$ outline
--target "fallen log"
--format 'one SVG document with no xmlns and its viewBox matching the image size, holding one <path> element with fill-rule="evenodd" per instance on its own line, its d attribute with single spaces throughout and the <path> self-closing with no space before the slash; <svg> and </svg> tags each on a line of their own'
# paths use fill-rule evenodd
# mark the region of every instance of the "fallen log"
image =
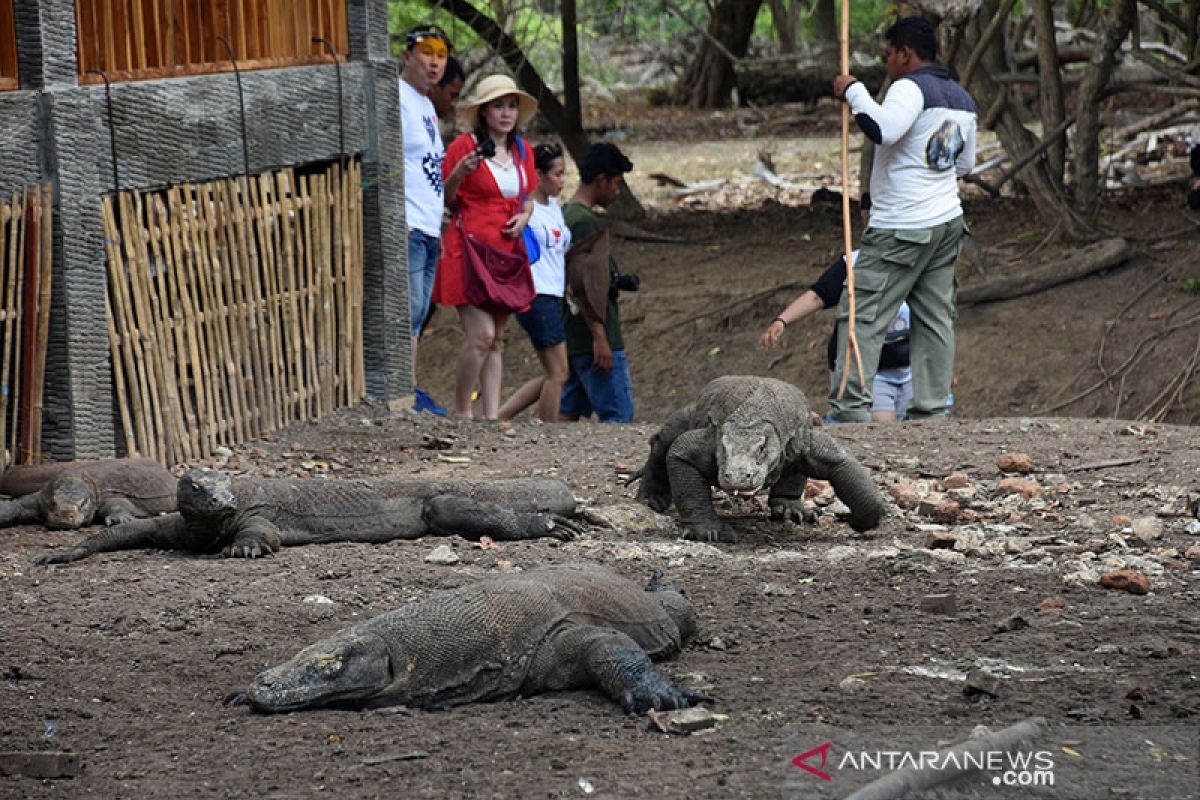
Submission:
<svg viewBox="0 0 1200 800">
<path fill-rule="evenodd" d="M 964 305 L 1000 301 L 1036 293 L 1045 289 L 1077 280 L 1126 260 L 1130 254 L 1130 246 L 1124 238 L 1114 238 L 1091 244 L 1083 248 L 1073 257 L 1061 262 L 1053 262 L 1038 269 L 1013 276 L 1000 278 L 960 290 L 958 294 L 958 305 Z"/>
</svg>

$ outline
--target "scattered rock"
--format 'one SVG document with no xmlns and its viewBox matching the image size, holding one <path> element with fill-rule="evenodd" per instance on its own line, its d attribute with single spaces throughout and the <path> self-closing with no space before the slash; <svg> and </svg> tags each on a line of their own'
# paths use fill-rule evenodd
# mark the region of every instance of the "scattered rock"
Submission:
<svg viewBox="0 0 1200 800">
<path fill-rule="evenodd" d="M 1163 537 L 1163 524 L 1161 520 L 1156 517 L 1142 517 L 1132 521 L 1131 526 L 1134 536 L 1144 542 L 1150 542 L 1158 540 Z"/>
<path fill-rule="evenodd" d="M 1005 633 L 1019 630 L 1023 628 L 1028 627 L 1029 623 L 1020 613 L 1014 612 L 996 624 L 995 628 L 995 632 L 1000 633 Z"/>
<path fill-rule="evenodd" d="M 1032 471 L 1033 466 L 1031 458 L 1027 454 L 1021 453 L 1002 453 L 996 459 L 996 465 L 1002 472 L 1009 473 L 1013 473 L 1026 474 Z"/>
<path fill-rule="evenodd" d="M 970 478 L 966 473 L 960 472 L 955 472 L 946 476 L 941 483 L 946 490 L 968 488 L 970 485 Z"/>
<path fill-rule="evenodd" d="M 317 594 L 306 595 L 302 600 L 302 602 L 307 604 L 322 605 L 330 605 L 335 604 L 333 600 L 326 596 Z"/>
<path fill-rule="evenodd" d="M 955 594 L 935 594 L 924 596 L 920 602 L 920 610 L 926 613 L 950 615 L 957 613 L 957 604 Z"/>
<path fill-rule="evenodd" d="M 952 549 L 957 541 L 955 536 L 946 532 L 932 531 L 926 535 L 925 543 L 925 547 L 930 550 L 945 549 Z"/>
<path fill-rule="evenodd" d="M 684 735 L 715 727 L 719 718 L 703 706 L 661 712 L 653 710 L 647 712 L 651 727 L 664 733 L 679 734 Z"/>
<path fill-rule="evenodd" d="M 444 544 L 437 547 L 424 557 L 424 562 L 429 563 L 443 565 L 451 565 L 459 563 L 461 559 L 449 545 Z"/>
<path fill-rule="evenodd" d="M 1195 536 L 1200 534 L 1200 520 L 1190 520 L 1183 529 L 1186 534 Z"/>
<path fill-rule="evenodd" d="M 1062 612 L 1066 606 L 1066 599 L 1060 596 L 1054 596 L 1045 599 L 1038 604 L 1037 611 L 1042 614 L 1057 614 Z"/>
<path fill-rule="evenodd" d="M 674 523 L 670 517 L 657 513 L 644 504 L 638 503 L 621 503 L 612 505 L 594 506 L 581 509 L 580 514 L 590 524 L 632 534 L 640 534 L 665 531 L 674 529 Z"/>
<path fill-rule="evenodd" d="M 889 493 L 900 508 L 910 510 L 917 508 L 922 498 L 911 482 L 904 481 L 888 486 Z"/>
<path fill-rule="evenodd" d="M 997 496 L 1017 495 L 1026 499 L 1043 496 L 1043 488 L 1034 480 L 1025 478 L 1007 477 L 1002 479 L 997 483 L 996 492 Z"/>
<path fill-rule="evenodd" d="M 1127 528 L 1131 528 L 1133 522 L 1132 518 L 1123 514 L 1113 515 L 1112 522 L 1113 526 L 1122 529 Z"/>
<path fill-rule="evenodd" d="M 952 523 L 957 519 L 959 511 L 959 504 L 952 500 L 947 499 L 945 495 L 938 493 L 933 493 L 920 501 L 917 508 L 918 513 L 944 523 Z"/>
<path fill-rule="evenodd" d="M 783 584 L 771 583 L 766 583 L 760 589 L 760 593 L 766 596 L 773 596 L 790 597 L 796 595 L 796 590 Z"/>
<path fill-rule="evenodd" d="M 1196 543 L 1187 548 L 1184 553 L 1184 557 L 1188 560 L 1193 562 L 1200 563 L 1200 543 Z"/>
<path fill-rule="evenodd" d="M 1000 694 L 1003 683 L 1001 678 L 985 671 L 977 669 L 969 672 L 964 683 L 963 693 L 970 696 L 986 695 L 996 697 Z"/>
<path fill-rule="evenodd" d="M 1143 595 L 1149 593 L 1149 580 L 1144 574 L 1131 570 L 1121 570 L 1114 572 L 1106 573 L 1100 577 L 1099 581 L 1101 586 L 1108 589 L 1121 590 L 1134 594 Z"/>
</svg>

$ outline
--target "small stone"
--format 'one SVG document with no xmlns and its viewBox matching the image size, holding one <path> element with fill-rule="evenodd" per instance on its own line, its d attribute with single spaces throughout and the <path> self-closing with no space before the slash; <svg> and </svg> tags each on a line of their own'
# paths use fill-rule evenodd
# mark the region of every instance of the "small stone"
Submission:
<svg viewBox="0 0 1200 800">
<path fill-rule="evenodd" d="M 1003 683 L 1002 679 L 983 670 L 974 670 L 967 674 L 963 689 L 964 694 L 971 696 L 984 694 L 994 697 L 999 696 Z"/>
<path fill-rule="evenodd" d="M 1025 478 L 1007 477 L 1002 479 L 997 483 L 996 492 L 997 496 L 1018 495 L 1026 499 L 1042 496 L 1043 492 L 1042 487 L 1034 480 Z"/>
<path fill-rule="evenodd" d="M 1029 622 L 1016 611 L 996 624 L 995 629 L 996 633 L 1004 633 L 1019 630 L 1029 626 Z"/>
<path fill-rule="evenodd" d="M 54 752 L 0 752 L 0 775 L 19 776 L 42 779 L 50 779 L 73 778 L 79 775 L 80 769 L 79 757 L 76 753 Z"/>
<path fill-rule="evenodd" d="M 1200 520 L 1190 520 L 1183 529 L 1186 534 L 1195 536 L 1200 534 Z"/>
<path fill-rule="evenodd" d="M 970 478 L 966 473 L 960 472 L 955 472 L 946 476 L 942 482 L 943 488 L 947 490 L 954 489 L 962 489 L 970 487 Z"/>
<path fill-rule="evenodd" d="M 790 597 L 796 595 L 796 590 L 783 584 L 767 583 L 761 587 L 760 592 L 765 596 L 773 596 Z"/>
<path fill-rule="evenodd" d="M 814 499 L 824 494 L 828 491 L 832 491 L 832 487 L 827 481 L 810 479 L 805 487 L 805 498 L 810 499 Z"/>
<path fill-rule="evenodd" d="M 958 612 L 956 598 L 954 594 L 935 594 L 924 596 L 920 602 L 920 610 L 926 613 L 950 615 Z"/>
<path fill-rule="evenodd" d="M 1060 596 L 1054 596 L 1045 599 L 1039 603 L 1037 609 L 1040 614 L 1057 614 L 1062 612 L 1066 606 L 1066 599 Z"/>
<path fill-rule="evenodd" d="M 424 557 L 424 562 L 429 563 L 443 565 L 451 565 L 459 563 L 461 559 L 459 557 L 449 545 L 444 544 L 437 547 Z"/>
<path fill-rule="evenodd" d="M 996 465 L 1002 472 L 1009 473 L 1016 473 L 1025 474 L 1031 472 L 1033 467 L 1031 458 L 1027 454 L 1021 453 L 1003 453 L 996 458 Z"/>
<path fill-rule="evenodd" d="M 1163 535 L 1163 524 L 1161 520 L 1156 517 L 1142 517 L 1132 521 L 1131 526 L 1133 533 L 1136 537 L 1144 542 L 1149 542 L 1159 540 Z"/>
<path fill-rule="evenodd" d="M 333 600 L 323 595 L 317 594 L 306 595 L 302 600 L 303 603 L 317 605 L 330 605 L 335 604 Z"/>
<path fill-rule="evenodd" d="M 1188 560 L 1196 563 L 1200 563 L 1200 543 L 1196 543 L 1188 547 L 1184 552 L 1184 557 Z"/>
<path fill-rule="evenodd" d="M 956 536 L 944 532 L 932 531 L 927 534 L 925 542 L 925 547 L 930 550 L 945 549 L 952 549 L 957 541 Z"/>
<path fill-rule="evenodd" d="M 1142 573 L 1132 570 L 1120 570 L 1115 572 L 1105 573 L 1100 578 L 1100 586 L 1109 589 L 1126 591 L 1138 595 L 1143 595 L 1149 593 L 1149 579 Z"/>
<path fill-rule="evenodd" d="M 1112 516 L 1112 524 L 1114 527 L 1122 529 L 1131 527 L 1133 523 L 1132 518 L 1127 515 L 1120 514 Z"/>
<path fill-rule="evenodd" d="M 888 486 L 889 493 L 900 508 L 908 510 L 917 508 L 921 500 L 921 496 L 916 490 L 912 483 L 905 481 Z"/>
</svg>

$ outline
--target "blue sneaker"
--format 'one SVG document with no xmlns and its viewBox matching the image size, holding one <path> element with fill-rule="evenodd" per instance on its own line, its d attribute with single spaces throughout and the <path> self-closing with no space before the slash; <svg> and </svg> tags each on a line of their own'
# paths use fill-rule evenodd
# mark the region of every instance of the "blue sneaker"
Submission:
<svg viewBox="0 0 1200 800">
<path fill-rule="evenodd" d="M 418 388 L 414 390 L 415 401 L 412 409 L 417 412 L 427 412 L 439 416 L 447 416 L 447 409 L 439 405 L 424 391 Z"/>
</svg>

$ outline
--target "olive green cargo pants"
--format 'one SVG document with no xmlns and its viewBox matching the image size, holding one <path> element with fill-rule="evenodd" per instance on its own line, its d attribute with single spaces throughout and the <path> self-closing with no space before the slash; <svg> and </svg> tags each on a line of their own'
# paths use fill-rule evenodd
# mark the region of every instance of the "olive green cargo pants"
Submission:
<svg viewBox="0 0 1200 800">
<path fill-rule="evenodd" d="M 836 397 L 845 368 L 849 294 L 844 291 L 838 310 L 838 339 L 840 347 L 829 401 L 834 419 L 844 422 L 870 422 L 870 391 L 888 326 L 903 301 L 908 300 L 911 315 L 910 348 L 914 395 L 907 411 L 910 420 L 944 415 L 951 384 L 955 353 L 954 322 L 957 316 L 955 265 L 965 228 L 962 216 L 931 228 L 903 230 L 868 227 L 862 235 L 860 255 L 854 266 L 856 305 L 856 337 L 865 374 L 860 377 L 854 365 L 842 399 Z"/>
</svg>

